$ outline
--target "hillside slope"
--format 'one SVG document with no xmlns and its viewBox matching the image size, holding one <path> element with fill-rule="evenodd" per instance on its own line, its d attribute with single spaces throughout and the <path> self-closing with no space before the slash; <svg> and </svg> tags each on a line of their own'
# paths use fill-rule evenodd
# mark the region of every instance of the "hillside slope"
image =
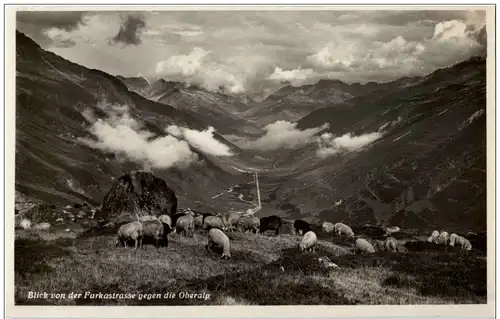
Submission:
<svg viewBox="0 0 500 319">
<path fill-rule="evenodd" d="M 348 101 L 354 98 L 372 94 L 381 94 L 417 84 L 420 80 L 420 77 L 404 78 L 394 81 L 386 83 L 379 83 L 369 82 L 365 84 L 356 83 L 352 84 L 348 84 L 338 80 L 321 80 L 315 84 L 296 87 L 289 85 L 283 87 L 270 95 L 263 101 L 255 105 L 245 112 L 245 117 L 254 121 L 262 126 L 279 120 L 296 121 L 310 113 L 327 106 L 336 105 L 343 106 L 343 102 Z"/>
<path fill-rule="evenodd" d="M 202 160 L 202 164 L 182 168 L 177 165 L 163 165 L 159 168 L 150 167 L 155 175 L 166 180 L 177 194 L 181 208 L 183 202 L 195 209 L 226 210 L 232 208 L 247 208 L 256 197 L 251 175 L 239 171 L 267 167 L 260 174 L 264 208 L 258 216 L 277 214 L 293 218 L 339 220 L 355 224 L 396 224 L 413 228 L 452 227 L 483 231 L 486 227 L 486 70 L 484 58 L 474 58 L 420 78 L 405 78 L 385 84 L 345 85 L 338 81 L 320 82 L 317 86 L 299 89 L 309 98 L 320 100 L 327 106 L 312 112 L 298 121 L 298 129 L 307 129 L 329 123 L 328 136 L 324 137 L 319 154 L 317 144 L 311 144 L 304 148 L 263 153 L 264 157 L 240 149 L 215 132 L 214 137 L 232 152 L 233 156 L 208 155 L 191 146 L 190 150 Z M 164 131 L 168 124 L 203 131 L 212 120 L 217 131 L 222 127 L 251 135 L 251 130 L 241 124 L 245 106 L 237 103 L 231 98 L 192 88 L 180 88 L 178 83 L 159 81 L 151 85 L 141 78 L 120 80 L 100 71 L 88 69 L 43 50 L 23 34 L 17 33 L 16 190 L 37 200 L 61 204 L 85 200 L 98 205 L 115 179 L 133 170 L 144 169 L 143 165 L 109 150 L 81 141 L 94 138 L 91 128 L 111 114 L 104 106 L 127 106 L 128 121 L 138 121 L 149 134 L 143 142 L 149 143 L 156 138 L 169 135 Z M 351 89 L 350 98 L 342 103 L 333 103 L 332 85 Z M 159 103 L 133 92 L 152 89 L 166 94 L 154 96 L 164 103 Z M 297 90 L 288 88 L 275 93 L 265 105 L 277 97 L 291 100 Z M 358 137 L 372 138 L 370 145 L 360 148 L 351 146 Z M 205 116 L 208 109 L 218 112 L 224 110 L 232 116 Z M 166 160 L 178 153 L 173 149 L 162 155 Z M 283 119 L 280 110 L 270 111 L 273 115 Z M 87 116 L 90 109 L 98 121 Z"/>
<path fill-rule="evenodd" d="M 92 70 L 66 60 L 41 48 L 24 34 L 17 32 L 16 39 L 16 190 L 34 199 L 57 204 L 86 200 L 95 204 L 99 203 L 115 179 L 129 171 L 143 168 L 141 163 L 120 155 L 115 151 L 92 146 L 84 141 L 96 139 L 90 131 L 100 129 L 100 134 L 109 134 L 110 128 L 106 121 L 118 121 L 120 125 L 114 127 L 118 132 L 111 141 L 138 158 L 151 155 L 141 153 L 140 146 L 133 144 L 160 142 L 162 137 L 169 136 L 164 130 L 169 124 L 201 131 L 208 127 L 197 118 L 170 106 L 154 102 L 128 90 L 124 84 L 116 78 L 98 70 Z M 231 169 L 216 157 L 204 154 L 190 146 L 185 152 L 196 154 L 203 164 L 184 168 L 179 165 L 163 165 L 161 159 L 153 169 L 154 174 L 166 180 L 182 201 L 201 201 L 206 200 L 234 183 L 235 176 L 241 173 Z M 242 152 L 215 132 L 214 138 L 221 142 L 237 156 Z M 164 162 L 174 161 L 175 150 L 163 149 Z M 160 147 L 151 146 L 147 152 L 158 152 Z M 140 141 L 130 140 L 131 135 Z M 138 149 L 125 149 L 130 146 Z M 120 119 L 120 112 L 125 112 Z"/>
<path fill-rule="evenodd" d="M 344 104 L 320 109 L 302 118 L 297 125 L 302 129 L 319 126 L 326 122 L 330 124 L 328 143 L 323 150 L 332 153 L 325 158 L 317 155 L 318 145 L 312 145 L 280 160 L 281 173 L 270 173 L 266 182 L 269 187 L 267 200 L 277 199 L 275 205 L 286 209 L 282 214 L 311 219 L 341 220 L 355 224 L 397 224 L 404 227 L 428 228 L 441 227 L 480 230 L 486 230 L 486 68 L 484 59 L 474 58 L 446 69 L 439 70 L 423 78 L 415 85 L 383 94 L 379 92 L 350 100 Z M 342 152 L 340 145 L 348 139 L 353 144 L 359 136 L 376 136 L 373 143 L 354 152 Z M 352 133 L 349 139 L 345 133 Z"/>
<path fill-rule="evenodd" d="M 186 113 L 200 118 L 203 123 L 216 127 L 221 134 L 253 134 L 261 132 L 254 123 L 243 118 L 242 115 L 247 109 L 251 107 L 251 103 L 248 99 L 235 97 L 230 96 L 215 92 L 209 92 L 194 86 L 187 86 L 181 83 L 166 81 L 161 78 L 150 85 L 144 78 L 127 78 L 119 77 L 130 90 L 138 93 L 149 99 L 159 103 L 171 106 Z"/>
</svg>

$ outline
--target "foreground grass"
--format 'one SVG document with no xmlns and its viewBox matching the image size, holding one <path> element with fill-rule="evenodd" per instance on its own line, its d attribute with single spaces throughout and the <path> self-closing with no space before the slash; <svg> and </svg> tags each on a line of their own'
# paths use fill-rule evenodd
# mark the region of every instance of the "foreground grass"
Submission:
<svg viewBox="0 0 500 319">
<path fill-rule="evenodd" d="M 27 231 L 18 231 L 15 242 L 16 304 L 134 305 L 209 305 L 250 304 L 267 305 L 320 304 L 327 305 L 358 304 L 436 304 L 459 303 L 486 303 L 486 260 L 471 254 L 454 251 L 410 252 L 406 254 L 378 253 L 371 255 L 351 255 L 348 246 L 320 239 L 316 253 L 300 252 L 297 246 L 301 237 L 292 235 L 266 236 L 252 234 L 230 233 L 232 244 L 232 259 L 228 261 L 221 260 L 220 255 L 205 251 L 206 235 L 198 233 L 191 239 L 172 234 L 167 248 L 144 247 L 137 251 L 114 246 L 115 236 L 107 235 L 82 237 Z M 28 299 L 29 291 L 70 294 L 74 292 L 149 294 L 149 298 L 117 299 L 63 298 Z M 326 270 L 316 260 L 322 256 L 327 256 L 342 269 Z M 181 291 L 200 294 L 190 299 L 180 298 Z"/>
</svg>

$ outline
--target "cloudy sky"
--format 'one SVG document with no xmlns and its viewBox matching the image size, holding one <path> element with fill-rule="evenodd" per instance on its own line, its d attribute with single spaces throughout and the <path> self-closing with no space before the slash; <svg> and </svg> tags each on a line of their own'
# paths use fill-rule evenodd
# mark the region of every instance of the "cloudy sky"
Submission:
<svg viewBox="0 0 500 319">
<path fill-rule="evenodd" d="M 446 67 L 483 52 L 485 48 L 485 11 L 323 11 L 214 11 L 98 12 L 19 12 L 17 16 L 17 29 L 29 36 L 44 48 L 74 62 L 115 75 L 132 76 L 144 76 L 151 80 L 161 78 L 191 83 L 212 91 L 221 90 L 228 94 L 259 94 L 287 83 L 297 86 L 314 83 L 320 79 L 339 79 L 346 82 L 389 81 L 404 76 L 424 75 L 438 68 Z"/>
</svg>

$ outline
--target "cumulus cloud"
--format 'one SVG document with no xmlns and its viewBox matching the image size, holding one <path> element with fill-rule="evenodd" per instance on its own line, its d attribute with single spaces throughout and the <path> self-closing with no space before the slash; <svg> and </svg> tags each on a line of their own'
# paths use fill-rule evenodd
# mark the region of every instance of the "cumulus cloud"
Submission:
<svg viewBox="0 0 500 319">
<path fill-rule="evenodd" d="M 185 77 L 193 76 L 202 69 L 203 60 L 210 52 L 203 49 L 204 48 L 195 47 L 189 54 L 185 55 L 175 55 L 168 58 L 167 60 L 161 61 L 157 64 L 157 73 L 161 73 L 167 76 L 172 75 L 179 75 Z"/>
<path fill-rule="evenodd" d="M 52 28 L 44 31 L 44 35 L 51 40 L 52 46 L 57 47 L 69 48 L 75 46 L 76 42 L 70 38 L 70 37 L 67 31 L 56 28 Z"/>
<path fill-rule="evenodd" d="M 209 91 L 216 92 L 220 92 L 232 94 L 244 93 L 244 80 L 238 77 L 216 61 L 210 58 L 211 52 L 199 47 L 194 47 L 190 53 L 183 55 L 174 55 L 165 60 L 158 62 L 156 66 L 156 73 L 160 76 L 170 80 L 174 80 L 181 81 L 199 86 Z"/>
<path fill-rule="evenodd" d="M 305 84 L 313 79 L 316 75 L 313 69 L 309 68 L 305 69 L 300 68 L 291 70 L 284 70 L 278 67 L 276 67 L 273 73 L 269 75 L 268 79 L 281 83 L 285 83 L 290 84 L 293 86 L 300 86 Z"/>
<path fill-rule="evenodd" d="M 392 80 L 398 77 L 421 75 L 431 72 L 437 68 L 449 66 L 462 61 L 471 56 L 481 54 L 485 49 L 485 43 L 482 29 L 477 29 L 460 20 L 445 21 L 435 24 L 432 35 L 427 37 L 423 37 L 418 40 L 408 40 L 401 36 L 397 36 L 387 41 L 360 41 L 344 39 L 338 39 L 330 42 L 316 52 L 306 57 L 306 62 L 310 64 L 315 72 L 315 77 L 338 77 L 346 79 L 353 78 L 352 74 L 363 74 L 366 80 Z"/>
<path fill-rule="evenodd" d="M 141 42 L 141 35 L 145 28 L 146 24 L 144 20 L 141 16 L 133 15 L 128 15 L 124 21 L 115 37 L 114 37 L 112 42 L 116 43 L 120 42 L 126 45 L 139 45 Z"/>
<path fill-rule="evenodd" d="M 338 154 L 350 152 L 354 152 L 358 151 L 379 139 L 384 135 L 380 132 L 371 132 L 373 133 L 364 134 L 356 136 L 351 133 L 347 133 L 341 136 L 337 137 L 330 133 L 325 133 L 320 136 L 317 140 L 318 146 L 317 153 L 318 157 L 323 158 Z"/>
<path fill-rule="evenodd" d="M 86 24 L 86 17 L 89 13 L 82 11 L 65 11 L 61 12 L 53 11 L 18 11 L 16 14 L 16 28 L 30 36 L 39 44 L 43 46 L 70 47 L 74 46 L 76 42 L 62 35 L 77 29 L 81 26 Z"/>
<path fill-rule="evenodd" d="M 171 125 L 167 127 L 166 132 L 173 136 L 177 137 L 178 138 L 182 138 L 183 134 L 182 129 L 179 127 L 175 125 Z"/>
<path fill-rule="evenodd" d="M 223 143 L 219 141 L 214 137 L 215 129 L 211 126 L 206 129 L 202 131 L 194 130 L 187 128 L 180 127 L 175 125 L 171 125 L 165 130 L 170 134 L 178 138 L 181 138 L 191 145 L 193 147 L 206 154 L 217 156 L 233 156 L 230 147 Z"/>
<path fill-rule="evenodd" d="M 231 136 L 231 140 L 242 148 L 249 149 L 259 150 L 263 151 L 274 150 L 282 148 L 286 148 L 290 149 L 302 147 L 315 141 L 315 135 L 329 127 L 327 123 L 320 127 L 312 128 L 301 130 L 297 128 L 297 123 L 293 123 L 281 120 L 267 125 L 264 129 L 266 134 L 255 140 L 249 140 L 239 137 Z"/>
<path fill-rule="evenodd" d="M 157 136 L 142 127 L 141 123 L 131 117 L 126 106 L 117 106 L 104 104 L 100 104 L 99 107 L 107 112 L 108 117 L 106 119 L 96 118 L 92 111 L 88 109 L 83 112 L 84 117 L 92 123 L 89 131 L 94 135 L 97 140 L 82 138 L 79 141 L 93 148 L 123 156 L 132 161 L 143 166 L 146 169 L 156 168 L 157 169 L 164 169 L 172 167 L 184 168 L 198 161 L 198 155 L 191 150 L 188 143 L 175 137 L 169 135 L 163 136 Z"/>
<path fill-rule="evenodd" d="M 253 12 L 245 11 L 229 12 L 228 11 L 165 11 L 128 13 L 135 17 L 140 13 L 141 19 L 122 20 L 123 13 L 110 11 L 74 12 L 26 12 L 18 15 L 18 28 L 43 46 L 71 61 L 117 75 L 134 76 L 139 72 L 154 80 L 161 78 L 193 84 L 210 91 L 232 94 L 266 95 L 287 83 L 297 86 L 314 83 L 322 79 L 337 79 L 345 82 L 390 81 L 405 76 L 425 75 L 439 68 L 450 66 L 478 54 L 484 54 L 486 46 L 485 10 L 454 10 L 396 10 L 341 11 L 327 10 L 313 11 Z M 118 46 L 108 45 L 113 37 L 135 45 Z M 54 28 L 60 31 L 45 32 Z"/>
</svg>

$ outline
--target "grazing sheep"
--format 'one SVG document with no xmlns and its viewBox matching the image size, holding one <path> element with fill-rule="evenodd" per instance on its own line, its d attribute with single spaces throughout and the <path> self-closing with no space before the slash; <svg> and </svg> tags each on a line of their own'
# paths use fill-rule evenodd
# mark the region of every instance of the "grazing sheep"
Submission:
<svg viewBox="0 0 500 319">
<path fill-rule="evenodd" d="M 372 245 L 366 239 L 362 238 L 358 238 L 355 242 L 355 248 L 356 252 L 367 253 L 375 253 L 375 251 Z"/>
<path fill-rule="evenodd" d="M 343 235 L 347 236 L 348 237 L 352 237 L 354 236 L 354 232 L 352 230 L 349 226 L 342 223 L 336 223 L 334 226 L 336 234 L 340 236 Z"/>
<path fill-rule="evenodd" d="M 160 215 L 158 218 L 158 220 L 162 223 L 164 230 L 164 236 L 167 236 L 173 230 L 172 225 L 171 217 L 170 216 L 165 214 L 166 215 Z M 166 241 L 169 239 L 165 239 Z"/>
<path fill-rule="evenodd" d="M 222 248 L 222 256 L 220 256 L 224 259 L 229 259 L 231 258 L 230 249 L 230 241 L 227 235 L 221 230 L 217 228 L 213 228 L 209 230 L 208 235 L 208 242 L 207 247 L 206 245 L 207 250 L 212 251 L 213 247 L 215 246 L 219 248 Z"/>
<path fill-rule="evenodd" d="M 393 237 L 387 237 L 385 241 L 385 247 L 386 251 L 393 252 L 397 252 L 398 246 L 399 244 L 397 240 Z"/>
<path fill-rule="evenodd" d="M 177 219 L 176 225 L 177 233 L 178 233 L 182 235 L 189 236 L 193 237 L 194 233 L 194 220 L 193 216 L 189 215 L 185 215 Z"/>
<path fill-rule="evenodd" d="M 233 231 L 234 230 L 237 223 L 240 218 L 240 214 L 237 212 L 231 212 L 226 214 L 225 213 L 222 217 L 222 220 L 225 226 L 226 230 L 231 231 Z"/>
<path fill-rule="evenodd" d="M 302 235 L 308 232 L 309 231 L 311 231 L 311 227 L 309 223 L 303 220 L 295 220 L 294 225 L 293 224 L 295 231 L 296 235 Z"/>
<path fill-rule="evenodd" d="M 204 221 L 206 217 L 211 216 L 215 216 L 220 217 L 220 213 L 219 213 L 216 215 L 215 215 L 211 213 L 204 213 L 202 214 L 203 218 L 203 222 Z"/>
<path fill-rule="evenodd" d="M 268 230 L 275 230 L 275 236 L 278 236 L 279 234 L 280 229 L 283 223 L 282 219 L 279 216 L 273 215 L 270 216 L 261 218 L 260 221 L 260 233 L 263 234 Z"/>
<path fill-rule="evenodd" d="M 127 245 L 126 243 L 128 239 L 134 240 L 135 244 L 135 249 L 142 245 L 143 230 L 143 226 L 141 222 L 137 221 L 135 221 L 122 225 L 118 230 L 117 234 L 116 247 L 121 243 L 127 249 Z"/>
<path fill-rule="evenodd" d="M 456 239 L 458 236 L 457 234 L 453 233 L 449 236 L 449 244 L 450 246 L 454 246 Z"/>
<path fill-rule="evenodd" d="M 154 243 L 155 247 L 159 248 L 163 244 L 166 248 L 168 245 L 168 238 L 164 228 L 164 224 L 157 219 L 155 220 L 148 220 L 141 222 L 143 227 L 143 239 L 152 239 Z M 141 248 L 142 246 L 142 240 L 141 242 Z"/>
<path fill-rule="evenodd" d="M 160 215 L 158 218 L 158 220 L 164 224 L 168 225 L 171 229 L 172 225 L 172 220 L 170 216 L 165 214 L 166 215 Z"/>
<path fill-rule="evenodd" d="M 316 234 L 312 231 L 308 231 L 303 237 L 303 238 L 299 246 L 302 251 L 305 251 L 303 250 L 314 252 L 316 241 L 317 243 L 317 238 Z"/>
<path fill-rule="evenodd" d="M 194 218 L 194 225 L 195 229 L 201 229 L 203 226 L 203 220 L 204 216 L 203 215 L 199 215 Z"/>
<path fill-rule="evenodd" d="M 25 218 L 21 220 L 19 224 L 23 229 L 27 229 L 31 228 L 31 221 L 28 219 Z"/>
<path fill-rule="evenodd" d="M 449 245 L 453 247 L 456 245 L 460 247 L 462 250 L 466 250 L 470 251 L 472 248 L 472 246 L 469 240 L 468 240 L 464 237 L 454 234 L 453 233 L 450 237 L 450 240 Z"/>
<path fill-rule="evenodd" d="M 258 233 L 260 226 L 260 220 L 258 217 L 252 216 L 245 216 L 247 217 L 242 217 L 238 222 L 238 228 L 242 231 L 247 232 L 245 231 L 250 231 L 256 234 Z"/>
<path fill-rule="evenodd" d="M 382 252 L 386 250 L 385 241 L 379 240 L 373 240 L 372 245 L 374 248 L 376 252 Z"/>
<path fill-rule="evenodd" d="M 217 229 L 223 230 L 225 229 L 224 225 L 220 217 L 216 216 L 206 216 L 203 222 L 203 230 L 209 230 L 212 228 L 219 228 Z"/>
<path fill-rule="evenodd" d="M 34 225 L 33 228 L 33 229 L 38 230 L 47 230 L 51 227 L 50 223 L 44 222 L 43 223 L 39 223 Z"/>
<path fill-rule="evenodd" d="M 447 245 L 449 240 L 449 236 L 448 232 L 444 231 L 436 238 L 435 243 L 441 245 Z"/>
<path fill-rule="evenodd" d="M 186 216 L 187 214 L 183 212 L 179 212 L 171 216 L 172 227 L 174 228 L 174 234 L 176 231 L 176 227 L 175 227 L 177 224 L 177 220 L 181 217 Z"/>
<path fill-rule="evenodd" d="M 439 232 L 436 230 L 434 230 L 431 235 L 428 239 L 428 242 L 435 243 L 437 238 L 439 237 Z"/>
<path fill-rule="evenodd" d="M 400 232 L 400 227 L 396 226 L 393 226 L 389 227 L 385 229 L 386 233 L 386 236 L 388 236 L 395 233 Z"/>
<path fill-rule="evenodd" d="M 325 222 L 322 224 L 322 228 L 325 233 L 329 233 L 334 232 L 335 228 L 333 223 L 329 222 Z"/>
</svg>

